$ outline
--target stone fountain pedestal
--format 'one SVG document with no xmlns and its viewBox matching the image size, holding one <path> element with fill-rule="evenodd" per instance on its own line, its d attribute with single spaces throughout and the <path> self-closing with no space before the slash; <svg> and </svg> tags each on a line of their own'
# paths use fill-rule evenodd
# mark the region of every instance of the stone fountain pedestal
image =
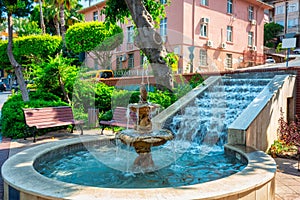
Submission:
<svg viewBox="0 0 300 200">
<path fill-rule="evenodd" d="M 137 122 L 134 129 L 127 129 L 116 134 L 116 138 L 120 139 L 124 144 L 134 147 L 136 152 L 137 152 L 138 156 L 135 160 L 133 166 L 133 171 L 140 171 L 144 172 L 145 171 L 154 169 L 154 164 L 151 153 L 151 148 L 155 146 L 159 146 L 164 144 L 168 141 L 173 139 L 173 135 L 171 131 L 165 129 L 153 130 L 152 131 L 151 115 L 150 117 L 151 112 L 158 108 L 158 105 L 154 104 L 142 103 L 144 104 L 138 103 L 140 104 L 131 104 L 127 107 L 131 110 L 129 111 L 136 113 L 137 118 Z"/>
</svg>

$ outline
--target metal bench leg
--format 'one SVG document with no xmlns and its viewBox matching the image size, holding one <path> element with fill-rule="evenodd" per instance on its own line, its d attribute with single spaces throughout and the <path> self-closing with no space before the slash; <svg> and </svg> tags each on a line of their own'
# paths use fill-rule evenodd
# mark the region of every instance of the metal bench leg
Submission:
<svg viewBox="0 0 300 200">
<path fill-rule="evenodd" d="M 83 130 L 82 125 L 79 125 L 79 127 L 81 131 L 81 135 L 83 135 Z"/>
<path fill-rule="evenodd" d="M 74 127 L 75 125 L 73 123 L 71 129 L 70 133 L 73 133 Z"/>
<path fill-rule="evenodd" d="M 105 127 L 106 126 L 102 125 L 101 134 L 102 136 L 103 134 L 103 130 L 104 132 Z"/>
<path fill-rule="evenodd" d="M 33 141 L 35 144 L 36 140 L 36 135 L 37 129 L 38 128 L 34 127 L 32 129 L 33 139 L 34 137 Z"/>
</svg>

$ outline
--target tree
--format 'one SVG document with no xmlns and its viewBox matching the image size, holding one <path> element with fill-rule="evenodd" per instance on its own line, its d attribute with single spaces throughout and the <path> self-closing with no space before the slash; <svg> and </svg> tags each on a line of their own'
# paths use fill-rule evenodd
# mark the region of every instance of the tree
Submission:
<svg viewBox="0 0 300 200">
<path fill-rule="evenodd" d="M 60 32 L 62 37 L 63 43 L 65 40 L 66 25 L 65 18 L 65 7 L 69 10 L 73 7 L 78 4 L 78 1 L 76 0 L 48 0 L 49 5 L 54 5 L 56 9 L 57 7 L 59 10 L 59 14 L 60 28 Z M 56 25 L 56 27 L 58 31 L 58 27 Z M 56 15 L 55 15 L 56 17 L 58 16 Z"/>
<path fill-rule="evenodd" d="M 24 66 L 30 64 L 39 64 L 43 60 L 48 59 L 48 56 L 54 56 L 61 51 L 62 47 L 62 42 L 61 37 L 57 36 L 51 36 L 46 34 L 44 35 L 34 35 L 19 37 L 14 39 L 13 44 L 14 48 L 13 50 L 13 54 L 17 62 Z M 0 41 L 0 66 L 5 67 L 7 69 L 11 69 L 10 61 L 6 52 L 8 44 L 8 41 Z"/>
<path fill-rule="evenodd" d="M 65 40 L 67 48 L 71 50 L 75 53 L 87 52 L 91 57 L 97 57 L 100 66 L 107 69 L 110 64 L 110 59 L 112 55 L 111 51 L 121 44 L 123 40 L 122 30 L 119 26 L 110 24 L 110 25 L 99 22 L 86 22 L 84 23 L 78 23 L 72 26 L 67 30 Z"/>
<path fill-rule="evenodd" d="M 270 23 L 266 23 L 264 26 L 264 45 L 268 47 L 275 47 L 276 38 L 278 37 L 278 34 L 282 32 L 284 28 L 282 25 L 272 22 Z"/>
<path fill-rule="evenodd" d="M 29 97 L 27 89 L 25 83 L 22 71 L 22 67 L 15 59 L 13 53 L 13 19 L 12 21 L 13 15 L 20 16 L 27 16 L 31 8 L 32 2 L 29 0 L 2 0 L 0 4 L 0 12 L 1 16 L 3 16 L 5 12 L 7 14 L 8 30 L 9 37 L 8 40 L 7 52 L 11 65 L 15 68 L 15 72 L 22 96 L 23 101 L 29 101 Z"/>
<path fill-rule="evenodd" d="M 159 33 L 155 29 L 158 25 L 161 19 L 165 17 L 164 6 L 160 1 L 150 0 L 108 0 L 106 4 L 105 10 L 103 12 L 106 17 L 106 21 L 112 22 L 116 23 L 119 19 L 122 23 L 127 18 L 131 17 L 137 28 L 137 33 L 135 37 L 135 44 L 147 57 L 152 67 L 153 72 L 156 80 L 157 85 L 161 88 L 167 87 L 169 90 L 173 88 L 172 72 L 170 68 L 168 67 L 164 58 L 167 56 L 166 48 Z"/>
<path fill-rule="evenodd" d="M 40 23 L 43 35 L 44 34 L 46 33 L 45 28 L 44 20 L 43 13 L 42 4 L 42 0 L 38 0 L 39 4 L 40 19 Z"/>
</svg>

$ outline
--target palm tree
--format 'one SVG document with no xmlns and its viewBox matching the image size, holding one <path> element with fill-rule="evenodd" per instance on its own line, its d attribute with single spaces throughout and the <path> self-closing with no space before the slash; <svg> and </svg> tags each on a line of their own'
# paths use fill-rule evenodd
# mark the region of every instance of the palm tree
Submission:
<svg viewBox="0 0 300 200">
<path fill-rule="evenodd" d="M 37 0 L 39 1 L 40 13 L 40 20 L 42 32 L 44 35 L 46 33 L 45 28 L 44 20 L 42 6 L 42 0 Z"/>
<path fill-rule="evenodd" d="M 69 10 L 74 6 L 78 4 L 78 0 L 47 0 L 49 5 L 55 5 L 53 6 L 59 9 L 59 14 L 60 28 L 60 32 L 62 37 L 63 43 L 65 40 L 65 34 L 66 30 L 65 25 L 65 8 L 67 8 Z M 55 16 L 57 16 L 56 14 Z"/>
</svg>

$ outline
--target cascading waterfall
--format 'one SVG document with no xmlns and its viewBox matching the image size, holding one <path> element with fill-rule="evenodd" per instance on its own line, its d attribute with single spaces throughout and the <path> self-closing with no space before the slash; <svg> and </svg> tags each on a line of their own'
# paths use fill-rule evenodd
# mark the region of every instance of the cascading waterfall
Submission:
<svg viewBox="0 0 300 200">
<path fill-rule="evenodd" d="M 267 78 L 253 79 L 238 78 L 234 79 L 223 77 L 220 81 L 201 94 L 192 102 L 189 105 L 182 109 L 181 113 L 174 116 L 169 126 L 170 129 L 176 136 L 175 140 L 182 142 L 187 141 L 200 145 L 213 145 L 221 147 L 227 142 L 227 128 L 256 97 L 268 83 L 271 79 Z"/>
</svg>

